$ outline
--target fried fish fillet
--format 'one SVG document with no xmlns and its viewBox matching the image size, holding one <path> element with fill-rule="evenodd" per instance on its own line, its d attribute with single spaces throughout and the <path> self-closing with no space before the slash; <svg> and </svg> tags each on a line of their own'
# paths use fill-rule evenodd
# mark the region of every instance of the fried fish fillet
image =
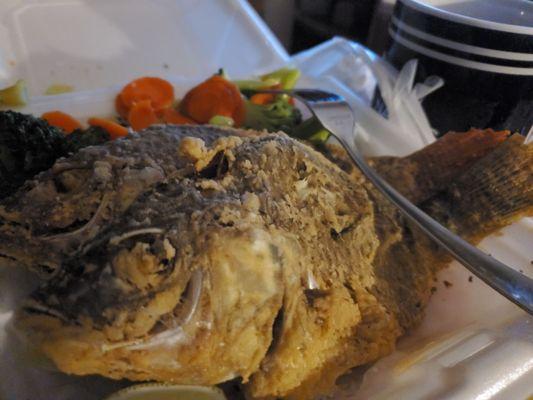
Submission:
<svg viewBox="0 0 533 400">
<path fill-rule="evenodd" d="M 251 398 L 287 397 L 308 398 L 327 390 L 341 373 L 391 352 L 398 337 L 420 320 L 435 272 L 448 260 L 437 248 L 407 222 L 353 169 L 349 174 L 311 148 L 282 134 L 268 134 L 203 127 L 167 127 L 156 127 L 128 139 L 85 150 L 57 164 L 4 203 L 0 212 L 0 252 L 5 258 L 51 272 L 52 277 L 30 296 L 17 316 L 17 324 L 64 372 L 81 375 L 98 374 L 117 379 L 153 380 L 193 384 L 215 384 L 240 376 Z M 532 210 L 533 196 L 531 185 L 532 147 L 522 145 L 519 138 L 511 138 L 477 163 L 472 156 L 465 175 L 456 167 L 452 185 L 436 178 L 423 194 L 411 187 L 411 195 L 436 217 L 460 233 L 474 240 Z M 494 161 L 508 168 L 509 179 L 502 181 L 495 173 Z M 379 169 L 392 174 L 391 161 L 382 161 Z M 479 201 L 483 208 L 467 208 Z"/>
</svg>

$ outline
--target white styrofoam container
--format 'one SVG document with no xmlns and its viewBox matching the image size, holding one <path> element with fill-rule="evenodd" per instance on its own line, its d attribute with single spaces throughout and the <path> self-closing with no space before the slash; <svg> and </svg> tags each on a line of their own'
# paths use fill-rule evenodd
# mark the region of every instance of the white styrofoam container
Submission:
<svg viewBox="0 0 533 400">
<path fill-rule="evenodd" d="M 178 97 L 194 84 L 223 66 L 233 77 L 244 77 L 289 63 L 296 64 L 305 73 L 301 85 L 318 86 L 342 93 L 356 109 L 368 101 L 375 80 L 364 66 L 353 62 L 345 41 L 336 39 L 291 59 L 245 0 L 3 0 L 0 4 L 0 86 L 9 84 L 18 78 L 26 78 L 32 97 L 31 103 L 23 111 L 37 114 L 53 109 L 66 111 L 83 120 L 90 116 L 112 114 L 114 96 L 123 84 L 140 75 L 154 75 L 169 79 L 175 85 Z M 401 341 L 395 353 L 377 362 L 362 378 L 356 373 L 341 380 L 336 399 L 524 399 L 533 393 L 533 319 L 473 277 L 460 265 L 454 263 L 439 276 L 438 290 L 430 303 L 423 325 Z M 96 400 L 124 384 L 95 377 L 70 377 L 60 373 L 34 367 L 23 358 L 24 351 L 8 331 L 11 311 L 19 299 L 34 283 L 25 272 L 0 268 L 0 398 L 6 400 L 27 398 L 45 400 Z M 533 222 L 528 218 L 481 242 L 481 247 L 508 264 L 533 277 Z M 74 87 L 74 92 L 55 96 L 42 96 L 51 84 L 66 84 Z M 375 146 L 392 154 L 401 150 L 385 141 L 381 132 L 375 132 Z M 443 280 L 452 281 L 453 287 L 444 288 Z"/>
<path fill-rule="evenodd" d="M 224 65 L 230 75 L 247 75 L 259 69 L 269 70 L 288 60 L 287 53 L 245 0 L 225 0 L 221 1 L 195 0 L 1 0 L 0 5 L 0 84 L 10 82 L 16 77 L 25 77 L 32 95 L 41 95 L 50 84 L 59 83 L 72 85 L 77 91 L 105 87 L 130 80 L 141 75 L 173 75 L 185 77 L 206 77 Z"/>
</svg>

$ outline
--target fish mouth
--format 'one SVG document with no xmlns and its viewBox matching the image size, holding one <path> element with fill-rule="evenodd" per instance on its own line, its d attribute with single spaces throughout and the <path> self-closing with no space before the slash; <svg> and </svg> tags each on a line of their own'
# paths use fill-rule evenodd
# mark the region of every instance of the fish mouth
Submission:
<svg viewBox="0 0 533 400">
<path fill-rule="evenodd" d="M 228 374 L 249 376 L 259 363 L 271 340 L 269 333 L 281 303 L 282 267 L 286 260 L 278 250 L 285 241 L 272 236 L 271 232 L 261 229 L 238 231 L 220 229 L 202 241 L 192 257 L 187 246 L 189 242 L 177 237 L 154 219 L 145 225 L 130 224 L 127 229 L 110 226 L 92 242 L 97 243 L 84 254 L 78 254 L 62 264 L 59 274 L 31 295 L 31 300 L 15 315 L 18 329 L 27 333 L 31 341 L 64 372 L 81 375 L 98 373 L 111 378 L 120 378 L 122 366 L 133 364 L 142 354 L 152 361 L 135 367 L 135 372 L 126 374 L 128 379 L 147 380 L 155 378 L 163 361 L 169 360 L 174 376 L 187 373 L 190 364 L 202 363 L 194 358 L 194 350 L 206 340 L 224 344 L 225 335 L 231 335 L 220 351 L 236 360 L 221 372 L 213 365 L 213 375 L 217 382 Z M 243 363 L 235 357 L 240 350 L 240 338 L 253 350 L 258 343 L 260 350 L 247 352 Z M 218 319 L 227 310 L 237 313 L 235 319 L 227 322 Z M 260 307 L 261 321 L 255 322 L 255 304 Z M 216 331 L 220 325 L 228 334 L 220 334 Z M 233 289 L 230 296 L 225 296 L 228 288 Z"/>
</svg>

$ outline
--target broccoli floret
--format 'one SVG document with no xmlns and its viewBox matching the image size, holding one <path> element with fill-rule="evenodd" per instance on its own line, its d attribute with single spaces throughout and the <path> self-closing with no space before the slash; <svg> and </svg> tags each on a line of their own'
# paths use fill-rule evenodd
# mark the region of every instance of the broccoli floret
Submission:
<svg viewBox="0 0 533 400">
<path fill-rule="evenodd" d="M 271 132 L 282 131 L 290 135 L 295 127 L 302 121 L 301 113 L 294 105 L 290 104 L 288 96 L 284 95 L 278 95 L 273 103 L 262 105 L 255 104 L 246 99 L 245 103 L 246 111 L 244 127 L 257 130 L 266 130 Z"/>
<path fill-rule="evenodd" d="M 66 137 L 68 151 L 72 153 L 76 152 L 82 148 L 90 146 L 99 145 L 104 143 L 110 140 L 110 136 L 107 131 L 100 127 L 94 126 L 90 126 L 89 128 L 84 130 L 80 129 L 74 131 Z"/>
<path fill-rule="evenodd" d="M 24 183 L 28 179 L 38 173 L 51 167 L 56 159 L 67 154 L 68 150 L 65 137 L 59 129 L 51 126 L 44 120 L 12 111 L 0 111 L 0 198 L 9 194 Z"/>
<path fill-rule="evenodd" d="M 85 130 L 78 129 L 67 136 L 59 129 L 50 125 L 43 119 L 11 111 L 0 111 L 0 199 L 10 195 L 27 180 L 39 173 L 50 168 L 58 158 L 77 152 L 81 148 L 104 143 L 110 139 L 109 135 L 104 129 L 97 127 L 90 127 Z"/>
</svg>

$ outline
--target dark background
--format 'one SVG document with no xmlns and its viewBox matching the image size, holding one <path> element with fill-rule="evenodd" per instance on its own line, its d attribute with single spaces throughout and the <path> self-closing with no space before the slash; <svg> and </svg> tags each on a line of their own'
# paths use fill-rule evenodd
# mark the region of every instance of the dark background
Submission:
<svg viewBox="0 0 533 400">
<path fill-rule="evenodd" d="M 342 36 L 366 45 L 381 55 L 388 39 L 387 29 L 389 16 L 392 11 L 394 0 L 249 0 L 252 4 L 291 54 L 314 46 L 334 36 Z"/>
</svg>

